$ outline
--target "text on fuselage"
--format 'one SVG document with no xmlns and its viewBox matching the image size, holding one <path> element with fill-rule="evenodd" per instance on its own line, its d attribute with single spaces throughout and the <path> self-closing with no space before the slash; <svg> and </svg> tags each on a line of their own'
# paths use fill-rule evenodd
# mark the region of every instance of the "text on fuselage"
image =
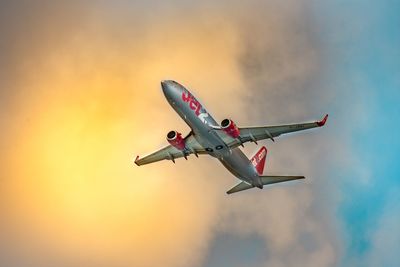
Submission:
<svg viewBox="0 0 400 267">
<path fill-rule="evenodd" d="M 206 120 L 206 119 L 208 116 L 208 114 L 199 102 L 195 99 L 193 95 L 190 94 L 190 92 L 184 90 L 183 92 L 182 90 L 182 100 L 189 105 L 190 109 L 194 111 L 196 115 L 203 123 L 207 123 Z"/>
</svg>

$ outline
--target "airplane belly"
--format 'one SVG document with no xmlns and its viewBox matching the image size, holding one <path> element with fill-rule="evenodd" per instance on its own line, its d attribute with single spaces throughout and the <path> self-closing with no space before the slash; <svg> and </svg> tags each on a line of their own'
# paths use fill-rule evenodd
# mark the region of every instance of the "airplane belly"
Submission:
<svg viewBox="0 0 400 267">
<path fill-rule="evenodd" d="M 250 161 L 242 151 L 238 148 L 234 148 L 233 150 L 232 148 L 232 154 L 226 157 L 219 158 L 220 162 L 235 176 L 240 179 L 250 183 L 253 184 L 253 179 L 258 176 L 257 175 L 256 171 Z"/>
<path fill-rule="evenodd" d="M 214 130 L 192 113 L 186 112 L 185 111 L 181 113 L 181 116 L 184 120 L 191 128 L 197 141 L 204 147 L 211 156 L 218 158 L 229 156 L 231 154 L 231 150 L 223 141 Z M 211 123 L 216 124 L 213 118 L 210 115 L 209 119 Z"/>
</svg>

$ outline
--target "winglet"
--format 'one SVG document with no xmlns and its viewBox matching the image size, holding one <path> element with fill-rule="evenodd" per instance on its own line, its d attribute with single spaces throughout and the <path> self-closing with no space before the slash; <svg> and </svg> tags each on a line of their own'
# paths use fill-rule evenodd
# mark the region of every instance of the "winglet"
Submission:
<svg viewBox="0 0 400 267">
<path fill-rule="evenodd" d="M 137 161 L 139 160 L 139 156 L 138 154 L 134 162 L 138 167 L 139 165 Z"/>
<path fill-rule="evenodd" d="M 324 126 L 328 118 L 328 114 L 326 114 L 324 118 L 320 121 L 316 122 L 319 127 L 320 127 Z"/>
</svg>

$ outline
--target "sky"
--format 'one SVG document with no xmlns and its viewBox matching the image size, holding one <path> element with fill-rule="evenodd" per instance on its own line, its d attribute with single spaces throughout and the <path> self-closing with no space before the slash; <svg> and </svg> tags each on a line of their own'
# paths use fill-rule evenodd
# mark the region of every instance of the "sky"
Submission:
<svg viewBox="0 0 400 267">
<path fill-rule="evenodd" d="M 271 266 L 400 266 L 400 167 L 398 160 L 400 124 L 400 0 L 371 1 L 351 0 L 192 1 L 154 1 L 1 1 L 0 7 L 0 265 L 12 267 L 81 266 L 90 267 L 161 266 L 248 266 L 252 267 Z M 250 157 L 264 144 L 269 150 L 265 170 L 266 174 L 306 175 L 305 180 L 271 186 L 261 190 L 250 190 L 228 196 L 224 193 L 238 181 L 218 162 L 210 157 L 191 158 L 173 163 L 165 161 L 140 167 L 132 163 L 137 154 L 144 155 L 166 145 L 165 135 L 172 129 L 185 133 L 190 130 L 164 99 L 160 86 L 162 79 L 173 79 L 187 86 L 217 120 L 231 118 L 239 126 L 263 125 L 317 120 L 329 112 L 329 119 L 325 127 L 277 138 L 276 142 L 266 141 L 246 145 L 243 151 Z"/>
</svg>

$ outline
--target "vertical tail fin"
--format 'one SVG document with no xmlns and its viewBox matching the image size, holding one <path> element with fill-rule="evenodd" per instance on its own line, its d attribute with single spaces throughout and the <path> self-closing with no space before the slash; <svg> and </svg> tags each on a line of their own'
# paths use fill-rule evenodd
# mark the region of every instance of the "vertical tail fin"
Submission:
<svg viewBox="0 0 400 267">
<path fill-rule="evenodd" d="M 262 175 L 264 168 L 267 154 L 267 150 L 265 146 L 263 146 L 254 156 L 251 160 L 251 161 L 253 165 L 257 171 L 259 175 Z"/>
</svg>

